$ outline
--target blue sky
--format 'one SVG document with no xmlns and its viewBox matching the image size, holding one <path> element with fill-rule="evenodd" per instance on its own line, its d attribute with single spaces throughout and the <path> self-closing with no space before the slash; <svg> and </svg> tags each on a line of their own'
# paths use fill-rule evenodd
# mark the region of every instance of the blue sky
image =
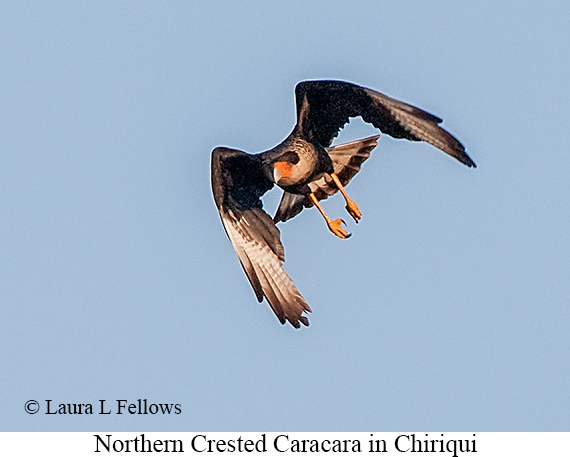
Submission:
<svg viewBox="0 0 570 457">
<path fill-rule="evenodd" d="M 560 431 L 569 429 L 570 330 L 570 220 L 568 128 L 570 63 L 569 7 L 562 2 L 390 2 L 380 1 L 342 2 L 3 2 L 0 8 L 0 288 L 1 405 L 0 431 L 170 430 L 261 431 Z M 219 144 L 257 153 L 274 146 L 289 134 L 295 121 L 293 89 L 298 80 L 323 78 L 349 80 L 409 102 L 445 119 L 444 126 L 464 143 L 479 168 L 470 170 L 428 145 L 383 138 L 347 191 L 364 212 L 359 226 L 349 221 L 350 240 L 340 240 L 329 233 L 320 215 L 312 209 L 279 226 L 286 251 L 285 267 L 313 309 L 310 327 L 299 330 L 280 325 L 266 303 L 258 304 L 221 225 L 209 188 L 210 151 Z M 183 413 L 176 416 L 27 415 L 24 402 L 83 403 L 142 398 L 154 403 L 181 403 Z M 355 119 L 338 138 L 341 143 L 376 133 L 374 129 Z M 347 218 L 340 196 L 324 203 L 330 216 Z M 264 201 L 272 214 L 281 192 L 274 190 Z"/>
</svg>

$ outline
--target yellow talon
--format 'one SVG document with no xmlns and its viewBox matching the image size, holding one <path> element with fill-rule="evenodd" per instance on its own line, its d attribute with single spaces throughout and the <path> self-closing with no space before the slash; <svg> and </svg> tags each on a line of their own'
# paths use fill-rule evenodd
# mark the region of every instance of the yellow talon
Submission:
<svg viewBox="0 0 570 457">
<path fill-rule="evenodd" d="M 354 219 L 356 223 L 358 223 L 362 216 L 358 206 L 353 200 L 347 198 L 347 202 L 346 209 L 353 218 Z"/>
<path fill-rule="evenodd" d="M 341 219 L 337 219 L 333 221 L 333 220 L 329 219 L 328 221 L 327 219 L 327 224 L 330 230 L 337 236 L 343 239 L 347 239 L 352 235 L 347 232 L 341 227 L 341 223 L 346 225 L 346 223 Z"/>
<path fill-rule="evenodd" d="M 356 222 L 358 223 L 362 216 L 357 204 L 353 200 L 349 198 L 339 178 L 335 173 L 331 173 L 330 175 L 335 184 L 343 196 L 347 204 L 346 209 Z"/>
<path fill-rule="evenodd" d="M 341 219 L 332 220 L 326 213 L 319 203 L 314 193 L 310 193 L 309 198 L 312 202 L 317 208 L 324 218 L 330 230 L 337 236 L 343 239 L 349 238 L 351 235 L 342 228 L 341 224 L 347 224 Z M 355 203 L 354 205 L 359 214 L 358 208 Z"/>
</svg>

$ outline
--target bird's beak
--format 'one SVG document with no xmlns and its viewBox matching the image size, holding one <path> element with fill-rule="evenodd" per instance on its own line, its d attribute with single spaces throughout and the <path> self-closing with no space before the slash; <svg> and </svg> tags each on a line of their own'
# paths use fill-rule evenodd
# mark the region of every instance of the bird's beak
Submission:
<svg viewBox="0 0 570 457">
<path fill-rule="evenodd" d="M 274 181 L 277 185 L 283 178 L 290 178 L 293 166 L 291 163 L 284 161 L 279 161 L 274 163 L 273 168 L 273 175 Z"/>
<path fill-rule="evenodd" d="M 280 171 L 277 167 L 274 167 L 273 170 L 273 175 L 274 181 L 277 185 L 279 182 L 279 181 L 282 177 L 282 175 Z"/>
</svg>

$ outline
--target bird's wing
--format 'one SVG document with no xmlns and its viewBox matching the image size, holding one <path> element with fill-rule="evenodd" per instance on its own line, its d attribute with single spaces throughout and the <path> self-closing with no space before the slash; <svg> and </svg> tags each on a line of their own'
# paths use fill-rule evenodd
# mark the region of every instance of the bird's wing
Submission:
<svg viewBox="0 0 570 457">
<path fill-rule="evenodd" d="M 334 171 L 339 178 L 343 186 L 347 185 L 360 169 L 363 162 L 368 159 L 372 150 L 377 145 L 378 135 L 368 138 L 328 148 L 327 151 L 333 162 Z M 288 192 L 284 192 L 279 206 L 274 218 L 275 222 L 283 222 L 288 220 L 300 213 L 304 207 L 310 207 L 314 205 L 309 198 L 303 195 L 293 194 Z M 323 176 L 309 184 L 311 190 L 319 201 L 325 199 L 339 191 L 337 187 L 325 174 Z"/>
<path fill-rule="evenodd" d="M 425 141 L 440 149 L 470 167 L 476 165 L 466 153 L 463 145 L 454 137 L 439 126 L 441 119 L 420 109 L 377 92 L 351 83 L 339 81 L 305 81 L 299 83 L 295 89 L 297 112 L 297 128 L 309 141 L 316 142 L 323 146 L 329 146 L 342 127 L 353 117 L 361 116 L 364 121 L 370 123 L 383 132 L 395 138 L 402 138 L 414 141 Z"/>
<path fill-rule="evenodd" d="M 216 148 L 212 153 L 212 188 L 214 197 L 223 225 L 259 302 L 265 297 L 282 324 L 287 320 L 298 329 L 300 324 L 309 325 L 308 319 L 302 313 L 311 311 L 310 307 L 294 285 L 282 266 L 284 259 L 284 250 L 280 240 L 280 233 L 271 218 L 263 211 L 260 196 L 274 185 L 263 175 L 263 171 L 254 157 L 242 152 L 225 148 Z"/>
</svg>

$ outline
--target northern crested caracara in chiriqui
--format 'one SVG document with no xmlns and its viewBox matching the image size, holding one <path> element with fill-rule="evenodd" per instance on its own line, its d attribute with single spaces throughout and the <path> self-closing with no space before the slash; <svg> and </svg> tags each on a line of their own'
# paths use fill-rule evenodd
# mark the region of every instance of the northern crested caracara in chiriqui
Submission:
<svg viewBox="0 0 570 457">
<path fill-rule="evenodd" d="M 280 144 L 266 152 L 251 154 L 221 146 L 212 151 L 211 171 L 213 195 L 224 227 L 260 303 L 265 298 L 282 324 L 288 321 L 296 328 L 310 323 L 304 314 L 312 310 L 283 268 L 284 250 L 280 240 L 280 233 L 275 224 L 290 219 L 306 208 L 316 206 L 331 232 L 344 240 L 350 236 L 342 226 L 343 219 L 331 219 L 318 202 L 340 191 L 345 200 L 348 213 L 357 223 L 361 218 L 359 207 L 346 193 L 345 187 L 359 170 L 376 144 L 380 135 L 332 147 L 331 143 L 351 117 L 360 117 L 384 133 L 396 138 L 427 142 L 470 167 L 476 167 L 460 142 L 440 126 L 441 119 L 420 109 L 389 97 L 373 90 L 350 83 L 338 81 L 303 81 L 295 87 L 297 121 L 291 134 Z M 279 207 L 273 219 L 263 210 L 261 197 L 276 184 L 284 191 Z"/>
</svg>

